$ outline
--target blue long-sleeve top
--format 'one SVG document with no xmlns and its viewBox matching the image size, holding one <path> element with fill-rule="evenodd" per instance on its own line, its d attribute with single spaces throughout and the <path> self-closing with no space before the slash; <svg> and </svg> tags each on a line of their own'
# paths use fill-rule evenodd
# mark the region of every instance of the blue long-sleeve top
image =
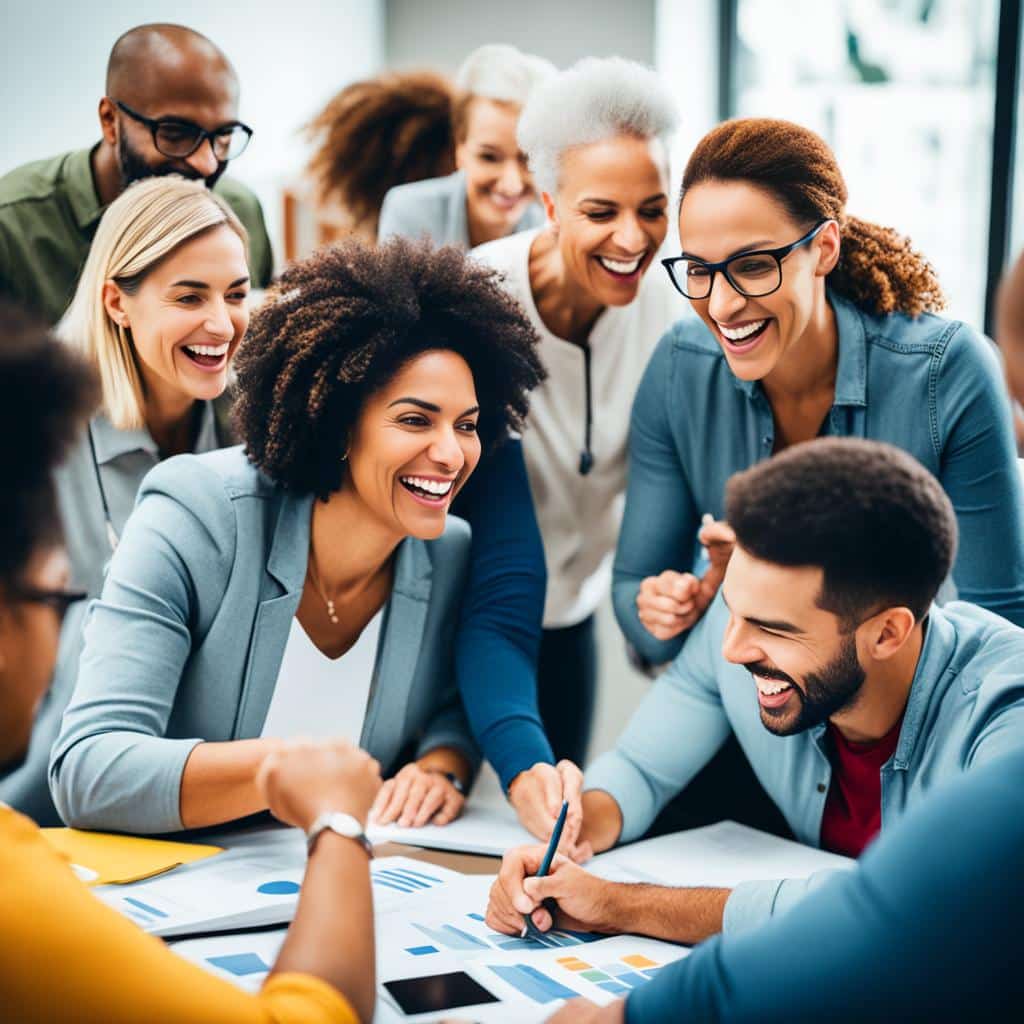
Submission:
<svg viewBox="0 0 1024 1024">
<path fill-rule="evenodd" d="M 839 350 L 834 402 L 823 426 L 823 434 L 885 440 L 911 453 L 940 480 L 956 511 L 960 537 L 953 577 L 959 596 L 1024 626 L 1024 491 L 1018 470 L 1009 404 L 998 356 L 990 342 L 963 323 L 934 316 L 872 315 L 830 291 L 827 296 L 836 316 Z M 631 423 L 627 498 L 614 566 L 613 603 L 622 631 L 646 659 L 657 664 L 670 661 L 683 645 L 685 634 L 664 642 L 654 638 L 637 619 L 636 598 L 642 579 L 668 569 L 692 571 L 697 532 L 703 512 L 723 518 L 725 483 L 732 474 L 770 456 L 776 439 L 772 410 L 760 381 L 742 381 L 733 375 L 719 345 L 702 322 L 689 318 L 678 323 L 660 340 L 634 400 Z"/>
<path fill-rule="evenodd" d="M 498 775 L 505 790 L 516 775 L 538 763 L 555 761 L 538 713 L 536 675 L 546 584 L 544 555 L 520 442 L 512 439 L 486 455 L 457 498 L 453 511 L 469 522 L 472 530 L 470 565 L 456 641 L 456 674 L 458 686 L 474 737 Z"/>
<path fill-rule="evenodd" d="M 692 1022 L 773 1022 L 956 1021 L 1009 1020 L 1019 1015 L 1024 996 L 1024 945 L 1019 932 L 1024 906 L 1024 794 L 1024 751 L 1017 750 L 972 771 L 936 791 L 891 832 L 883 833 L 854 871 L 843 872 L 795 908 L 754 931 L 734 937 L 721 935 L 701 945 L 688 957 L 661 969 L 659 976 L 627 997 L 626 1024 Z"/>
</svg>

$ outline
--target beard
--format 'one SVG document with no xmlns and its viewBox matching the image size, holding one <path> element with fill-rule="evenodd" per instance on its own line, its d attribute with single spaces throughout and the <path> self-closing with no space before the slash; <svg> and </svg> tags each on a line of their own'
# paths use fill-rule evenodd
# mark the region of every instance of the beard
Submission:
<svg viewBox="0 0 1024 1024">
<path fill-rule="evenodd" d="M 227 167 L 226 162 L 220 162 L 215 173 L 206 178 L 202 178 L 187 164 L 166 158 L 154 165 L 149 164 L 129 143 L 125 133 L 121 132 L 118 139 L 117 154 L 123 189 L 135 182 L 156 176 L 178 175 L 189 180 L 202 180 L 208 189 L 212 189 Z"/>
<path fill-rule="evenodd" d="M 802 688 L 789 676 L 777 669 L 754 663 L 743 666 L 757 675 L 790 683 L 800 705 L 795 717 L 788 714 L 785 708 L 773 709 L 760 707 L 761 721 L 767 730 L 778 736 L 789 736 L 805 731 L 824 722 L 836 714 L 853 706 L 858 699 L 866 676 L 857 656 L 855 639 L 852 633 L 842 637 L 840 649 L 834 659 L 815 672 L 806 673 Z"/>
</svg>

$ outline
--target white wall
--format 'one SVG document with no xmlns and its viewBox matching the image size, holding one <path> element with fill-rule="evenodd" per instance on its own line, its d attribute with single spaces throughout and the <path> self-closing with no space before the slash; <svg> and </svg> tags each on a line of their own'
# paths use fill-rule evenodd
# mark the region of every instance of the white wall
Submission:
<svg viewBox="0 0 1024 1024">
<path fill-rule="evenodd" d="M 618 55 L 650 65 L 654 58 L 654 0 L 519 0 L 513 3 L 494 0 L 385 0 L 387 62 L 395 68 L 432 67 L 453 74 L 465 56 L 473 49 L 486 43 L 507 43 L 542 56 L 563 67 L 584 56 Z"/>
<path fill-rule="evenodd" d="M 229 172 L 255 189 L 263 202 L 276 252 L 280 254 L 280 186 L 301 171 L 309 152 L 298 130 L 334 92 L 350 81 L 373 73 L 381 67 L 383 51 L 383 10 L 381 0 L 291 0 L 286 5 L 268 0 L 201 2 L 195 0 L 122 0 L 76 3 L 53 0 L 0 0 L 3 71 L 0 75 L 0 107 L 9 119 L 0 151 L 0 174 L 22 163 L 93 143 L 98 138 L 97 103 L 103 94 L 106 60 L 115 38 L 131 26 L 153 21 L 173 21 L 203 32 L 223 49 L 238 71 L 242 87 L 240 117 L 254 128 L 254 139 L 245 153 Z"/>
</svg>

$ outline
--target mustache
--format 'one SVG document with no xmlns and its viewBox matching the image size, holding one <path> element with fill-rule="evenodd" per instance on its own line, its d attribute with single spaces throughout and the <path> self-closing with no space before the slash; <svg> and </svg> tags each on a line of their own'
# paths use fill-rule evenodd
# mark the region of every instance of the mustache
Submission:
<svg viewBox="0 0 1024 1024">
<path fill-rule="evenodd" d="M 772 679 L 788 683 L 796 688 L 796 683 L 793 678 L 780 670 L 766 665 L 760 662 L 751 662 L 749 663 L 744 663 L 742 667 L 752 674 L 765 678 Z"/>
</svg>

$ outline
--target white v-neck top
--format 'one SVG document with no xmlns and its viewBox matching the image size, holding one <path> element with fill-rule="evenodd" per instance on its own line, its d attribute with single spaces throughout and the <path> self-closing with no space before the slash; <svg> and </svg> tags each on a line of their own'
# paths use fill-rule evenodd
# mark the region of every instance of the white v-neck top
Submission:
<svg viewBox="0 0 1024 1024">
<path fill-rule="evenodd" d="M 356 745 L 360 742 L 376 661 L 383 609 L 369 622 L 351 648 L 337 660 L 327 657 L 311 640 L 296 617 L 292 621 L 290 632 L 273 694 L 262 729 L 261 736 L 280 738 L 345 739 Z"/>
<path fill-rule="evenodd" d="M 550 332 L 536 309 L 529 277 L 530 248 L 540 229 L 518 233 L 473 249 L 472 257 L 502 272 L 504 286 L 522 307 L 540 338 L 538 353 L 549 375 L 531 394 L 529 418 L 521 441 L 545 554 L 548 576 L 543 624 L 546 629 L 576 625 L 593 613 L 610 587 L 612 561 L 624 507 L 630 410 L 644 369 L 662 334 L 685 313 L 685 301 L 675 293 L 661 266 L 649 267 L 632 304 L 604 309 L 589 334 L 593 468 L 587 476 L 578 472 L 586 420 L 586 378 L 584 349 Z"/>
</svg>

